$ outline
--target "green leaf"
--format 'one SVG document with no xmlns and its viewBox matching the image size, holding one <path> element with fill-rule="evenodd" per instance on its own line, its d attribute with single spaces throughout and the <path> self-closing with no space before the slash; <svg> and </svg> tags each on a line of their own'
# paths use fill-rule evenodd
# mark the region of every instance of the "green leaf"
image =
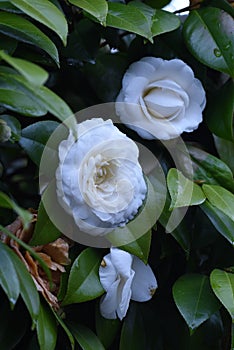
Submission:
<svg viewBox="0 0 234 350">
<path fill-rule="evenodd" d="M 43 24 L 55 32 L 61 39 L 66 46 L 66 40 L 68 31 L 68 27 L 67 22 L 62 12 L 53 4 L 47 0 L 34 0 L 33 2 L 29 0 L 9 0 L 11 4 L 12 4 L 18 8 L 29 16 Z"/>
<path fill-rule="evenodd" d="M 69 322 L 69 327 L 71 330 L 76 340 L 82 349 L 83 350 L 105 350 L 105 349 L 102 344 L 98 338 L 90 329 L 85 326 L 81 324 L 77 324 Z"/>
<path fill-rule="evenodd" d="M 234 67 L 233 63 L 234 55 L 234 35 L 233 37 L 234 23 L 233 18 L 227 13 L 217 8 L 208 7 L 192 11 L 184 24 L 184 35 L 187 46 L 193 55 L 204 64 L 212 68 L 230 75 L 234 77 Z"/>
<path fill-rule="evenodd" d="M 31 248 L 31 247 L 16 236 L 10 231 L 6 228 L 4 228 L 1 224 L 0 226 L 0 230 L 8 236 L 13 240 L 15 241 L 26 250 L 30 253 L 30 254 L 40 265 L 46 274 L 50 282 L 51 282 L 51 272 L 49 268 L 42 258 L 35 252 L 33 248 Z"/>
<path fill-rule="evenodd" d="M 40 350 L 54 350 L 56 345 L 57 337 L 57 327 L 56 320 L 49 306 L 44 303 L 41 303 L 40 307 L 40 311 L 36 327 L 39 345 L 40 345 Z"/>
<path fill-rule="evenodd" d="M 207 201 L 201 205 L 201 208 L 208 217 L 212 223 L 219 233 L 221 233 L 234 247 L 234 222 L 226 215 L 220 210 L 211 204 Z"/>
<path fill-rule="evenodd" d="M 180 223 L 175 225 L 174 225 L 173 229 L 168 231 L 170 232 L 170 233 L 175 239 L 186 253 L 186 256 L 189 256 L 190 248 L 189 231 L 184 222 L 182 221 L 181 223 L 181 216 L 183 219 L 184 215 L 183 208 L 174 208 L 173 211 L 176 224 L 178 222 Z M 166 200 L 165 206 L 161 215 L 159 219 L 160 224 L 166 229 L 166 233 L 167 231 L 170 227 L 168 229 L 168 222 L 171 215 L 171 211 L 169 210 L 170 204 L 169 194 Z"/>
<path fill-rule="evenodd" d="M 169 191 L 171 198 L 171 202 L 170 209 L 187 206 L 193 205 L 197 205 L 202 203 L 205 201 L 205 197 L 200 187 L 187 178 L 178 170 L 174 168 L 171 168 L 168 173 L 167 178 L 167 183 Z"/>
<path fill-rule="evenodd" d="M 218 137 L 214 135 L 214 140 L 217 151 L 220 157 L 228 166 L 232 171 L 233 174 L 234 172 L 234 156 L 233 158 L 234 150 L 234 142 L 229 141 Z"/>
<path fill-rule="evenodd" d="M 74 338 L 72 334 L 63 320 L 57 313 L 57 312 L 52 309 L 51 310 L 53 313 L 59 324 L 65 332 L 70 342 L 71 348 L 71 350 L 74 350 L 75 348 L 75 342 Z"/>
<path fill-rule="evenodd" d="M 105 238 L 115 247 L 126 245 L 133 242 L 148 232 L 154 225 L 158 218 L 161 213 L 164 203 L 164 194 L 161 195 L 155 186 L 154 187 L 147 177 L 146 179 L 148 190 L 146 200 L 133 220 L 132 220 L 123 227 L 119 227 L 111 232 L 106 234 Z M 157 200 L 154 199 L 157 198 Z"/>
<path fill-rule="evenodd" d="M 32 214 L 27 210 L 21 208 L 4 193 L 2 192 L 0 192 L 0 207 L 1 207 L 14 210 L 21 218 L 25 228 L 31 222 L 32 218 Z"/>
<path fill-rule="evenodd" d="M 215 185 L 203 185 L 202 187 L 205 194 L 207 198 L 212 205 L 216 207 L 229 217 L 233 222 L 234 220 L 234 195 L 223 187 Z"/>
<path fill-rule="evenodd" d="M 9 53 L 9 54 L 13 54 L 16 49 L 18 44 L 17 40 L 14 39 L 2 34 L 0 34 L 0 49 L 5 51 Z"/>
<path fill-rule="evenodd" d="M 40 116 L 45 115 L 47 111 L 46 109 L 30 99 L 30 97 L 26 96 L 24 92 L 19 90 L 14 92 L 13 87 L 13 83 L 9 88 L 7 87 L 1 88 L 1 76 L 0 78 L 0 105 L 1 105 L 10 110 L 21 114 L 27 116 L 32 116 L 36 117 Z"/>
<path fill-rule="evenodd" d="M 25 77 L 25 79 L 33 85 L 37 86 L 36 87 L 44 84 L 48 78 L 48 73 L 43 69 L 35 64 L 22 59 L 12 57 L 7 54 L 3 51 L 0 51 L 0 57 L 4 60 L 14 68 L 21 74 Z"/>
<path fill-rule="evenodd" d="M 233 321 L 234 319 L 234 274 L 232 273 L 228 273 L 224 271 L 218 269 L 214 269 L 216 270 L 213 270 L 210 276 L 210 280 L 212 288 L 214 292 L 217 297 L 228 311 L 230 314 L 232 318 Z"/>
<path fill-rule="evenodd" d="M 33 325 L 36 325 L 36 322 L 39 314 L 40 308 L 40 301 L 38 292 L 36 288 L 36 286 L 29 272 L 26 268 L 25 266 L 15 253 L 10 249 L 7 246 L 6 249 L 8 252 L 10 258 L 14 265 L 18 278 L 20 286 L 20 294 L 29 312 L 33 322 Z"/>
<path fill-rule="evenodd" d="M 8 247 L 0 241 L 0 284 L 7 296 L 9 300 L 12 309 L 16 303 L 19 296 L 20 290 L 20 284 L 17 273 L 16 272 L 14 264 L 12 261 L 11 256 L 9 253 Z"/>
<path fill-rule="evenodd" d="M 136 303 L 131 303 L 131 304 L 126 317 L 124 321 L 121 333 L 120 343 L 119 350 L 139 350 L 146 349 L 146 336 L 144 327 L 144 323 L 142 315 Z"/>
<path fill-rule="evenodd" d="M 47 142 L 49 138 L 57 127 L 58 127 L 59 123 L 52 121 L 46 120 L 48 121 L 41 121 L 30 125 L 22 130 L 22 135 L 19 141 L 20 146 L 23 148 L 36 165 L 39 167 L 43 151 Z"/>
<path fill-rule="evenodd" d="M 151 243 L 151 239 L 152 233 L 150 229 L 148 232 L 136 240 L 126 245 L 120 246 L 119 248 L 128 252 L 138 257 L 146 264 L 147 264 L 150 248 Z"/>
<path fill-rule="evenodd" d="M 175 283 L 173 287 L 173 297 L 177 307 L 185 320 L 190 329 L 195 329 L 205 321 L 213 314 L 219 309 L 220 305 L 218 301 L 213 293 L 207 276 L 196 274 L 187 274 L 180 277 Z"/>
<path fill-rule="evenodd" d="M 0 116 L 0 119 L 5 121 L 10 128 L 11 130 L 11 140 L 16 141 L 18 141 L 20 139 L 21 131 L 21 126 L 18 120 L 14 117 L 13 116 L 4 114 Z"/>
<path fill-rule="evenodd" d="M 2 86 L 10 90 L 15 90 L 17 89 L 21 92 L 25 94 L 27 98 L 32 100 L 31 104 L 35 104 L 33 112 L 36 114 L 39 108 L 39 113 L 44 113 L 44 114 L 48 111 L 62 121 L 64 121 L 73 115 L 73 113 L 67 104 L 57 95 L 45 86 L 42 86 L 36 89 L 33 85 L 28 82 L 25 78 L 21 76 L 11 68 L 0 66 L 0 88 L 2 84 Z"/>
<path fill-rule="evenodd" d="M 95 319 L 96 325 L 96 330 L 98 337 L 106 349 L 110 347 L 114 340 L 117 335 L 118 331 L 119 331 L 121 326 L 121 322 L 118 318 L 116 319 L 107 319 L 103 317 L 100 313 L 99 306 L 99 301 L 96 306 L 96 315 Z"/>
<path fill-rule="evenodd" d="M 49 54 L 58 65 L 59 63 L 59 59 L 57 50 L 54 44 L 45 34 L 29 21 L 18 15 L 10 13 L 0 12 L 0 32 L 13 38 L 26 43 L 34 45 L 40 48 Z"/>
<path fill-rule="evenodd" d="M 104 291 L 100 282 L 99 277 L 99 268 L 102 258 L 102 252 L 92 248 L 87 248 L 77 257 L 72 266 L 69 277 L 67 291 L 66 295 L 62 303 L 63 306 L 69 304 L 82 302 L 94 299 L 102 295 Z"/>
<path fill-rule="evenodd" d="M 216 135 L 226 140 L 233 141 L 233 122 L 234 100 L 234 83 L 232 79 L 229 79 L 226 83 L 213 94 L 208 101 L 208 102 L 205 114 L 207 123 L 210 130 Z"/>
<path fill-rule="evenodd" d="M 108 6 L 109 8 L 107 16 L 107 25 L 113 27 L 129 31 L 130 32 L 138 34 L 148 39 L 153 43 L 153 37 L 160 34 L 171 31 L 175 29 L 180 26 L 180 21 L 176 16 L 165 11 L 160 10 L 156 10 L 142 3 L 135 1 L 133 1 L 126 5 L 118 3 L 109 3 Z"/>
<path fill-rule="evenodd" d="M 128 5 L 133 6 L 141 11 L 145 15 L 150 27 L 150 29 L 152 33 L 152 38 L 155 36 L 172 31 L 176 29 L 180 26 L 180 21 L 178 17 L 178 16 L 163 10 L 156 10 L 150 7 L 143 3 L 136 1 L 131 1 Z"/>
<path fill-rule="evenodd" d="M 69 2 L 70 3 L 81 8 L 96 18 L 101 24 L 105 25 L 106 23 L 106 18 L 108 9 L 108 5 L 106 0 L 95 0 L 95 2 L 92 1 L 94 0 L 68 0 Z"/>
<path fill-rule="evenodd" d="M 32 238 L 30 242 L 30 245 L 34 246 L 47 244 L 54 241 L 60 237 L 61 235 L 60 231 L 57 228 L 50 219 L 45 209 L 42 201 L 41 201 L 39 206 L 37 220 Z M 42 195 L 45 196 L 45 193 Z"/>
<path fill-rule="evenodd" d="M 232 171 L 230 169 L 226 164 L 219 159 L 204 151 L 198 148 L 188 145 L 187 146 L 192 162 L 194 172 L 193 176 L 195 181 L 200 183 L 204 183 L 224 186 L 229 190 L 234 191 L 234 184 Z M 186 161 L 182 155 L 181 156 L 181 160 Z M 188 176 L 192 176 L 189 173 Z"/>
</svg>

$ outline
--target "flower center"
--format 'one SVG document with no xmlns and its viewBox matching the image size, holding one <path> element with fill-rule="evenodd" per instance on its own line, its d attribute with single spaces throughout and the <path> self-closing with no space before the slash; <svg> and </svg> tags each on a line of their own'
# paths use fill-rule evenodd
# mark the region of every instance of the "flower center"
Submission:
<svg viewBox="0 0 234 350">
<path fill-rule="evenodd" d="M 105 161 L 96 166 L 96 170 L 94 174 L 94 182 L 97 186 L 101 184 L 110 178 L 113 174 L 113 173 L 111 170 L 111 168 L 109 162 Z"/>
</svg>

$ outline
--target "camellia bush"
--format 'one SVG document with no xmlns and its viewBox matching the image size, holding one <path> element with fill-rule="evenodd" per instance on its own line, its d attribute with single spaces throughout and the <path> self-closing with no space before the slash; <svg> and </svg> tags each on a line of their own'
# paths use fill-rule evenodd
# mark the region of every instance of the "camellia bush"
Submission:
<svg viewBox="0 0 234 350">
<path fill-rule="evenodd" d="M 225 0 L 192 1 L 186 8 L 181 0 L 181 10 L 168 12 L 168 0 L 14 0 L 0 1 L 0 298 L 0 350 L 40 350 L 69 349 L 98 350 L 108 349 L 131 350 L 234 350 L 234 147 L 233 124 L 234 87 L 234 2 Z"/>
</svg>

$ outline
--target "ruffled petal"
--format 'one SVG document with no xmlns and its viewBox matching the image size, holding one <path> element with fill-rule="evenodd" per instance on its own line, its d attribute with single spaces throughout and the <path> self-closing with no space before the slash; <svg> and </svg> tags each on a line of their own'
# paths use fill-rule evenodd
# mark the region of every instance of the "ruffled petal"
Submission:
<svg viewBox="0 0 234 350">
<path fill-rule="evenodd" d="M 135 272 L 135 274 L 132 283 L 132 295 L 131 299 L 137 301 L 142 302 L 147 301 L 152 298 L 152 297 L 154 293 L 157 288 L 157 282 L 153 272 L 149 265 L 145 265 L 139 258 L 135 257 L 134 256 L 132 267 Z"/>
</svg>

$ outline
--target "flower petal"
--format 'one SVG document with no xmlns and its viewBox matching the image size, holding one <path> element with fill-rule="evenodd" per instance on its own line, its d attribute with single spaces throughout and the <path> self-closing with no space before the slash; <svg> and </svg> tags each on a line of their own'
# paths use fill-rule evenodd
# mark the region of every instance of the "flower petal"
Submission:
<svg viewBox="0 0 234 350">
<path fill-rule="evenodd" d="M 150 300 L 154 293 L 157 288 L 157 282 L 153 272 L 149 265 L 145 265 L 139 258 L 135 257 L 134 256 L 132 267 L 135 272 L 135 274 L 132 283 L 132 295 L 131 299 L 136 301 L 143 302 L 149 300 Z"/>
<path fill-rule="evenodd" d="M 119 275 L 123 276 L 121 277 L 129 278 L 131 275 L 131 267 L 133 259 L 132 255 L 130 254 L 129 253 L 117 248 L 111 248 L 111 260 L 115 268 Z"/>
<path fill-rule="evenodd" d="M 121 279 L 118 279 L 111 285 L 107 292 L 107 294 L 102 297 L 100 301 L 100 312 L 102 316 L 108 319 L 116 319 L 117 317 L 118 299 L 118 295 L 117 290 L 118 292 L 118 287 L 120 280 Z"/>
<path fill-rule="evenodd" d="M 103 260 L 102 264 L 100 265 L 99 272 L 100 281 L 104 289 L 107 291 L 117 279 L 117 272 L 111 260 L 111 253 L 110 253 L 104 257 Z"/>
</svg>

